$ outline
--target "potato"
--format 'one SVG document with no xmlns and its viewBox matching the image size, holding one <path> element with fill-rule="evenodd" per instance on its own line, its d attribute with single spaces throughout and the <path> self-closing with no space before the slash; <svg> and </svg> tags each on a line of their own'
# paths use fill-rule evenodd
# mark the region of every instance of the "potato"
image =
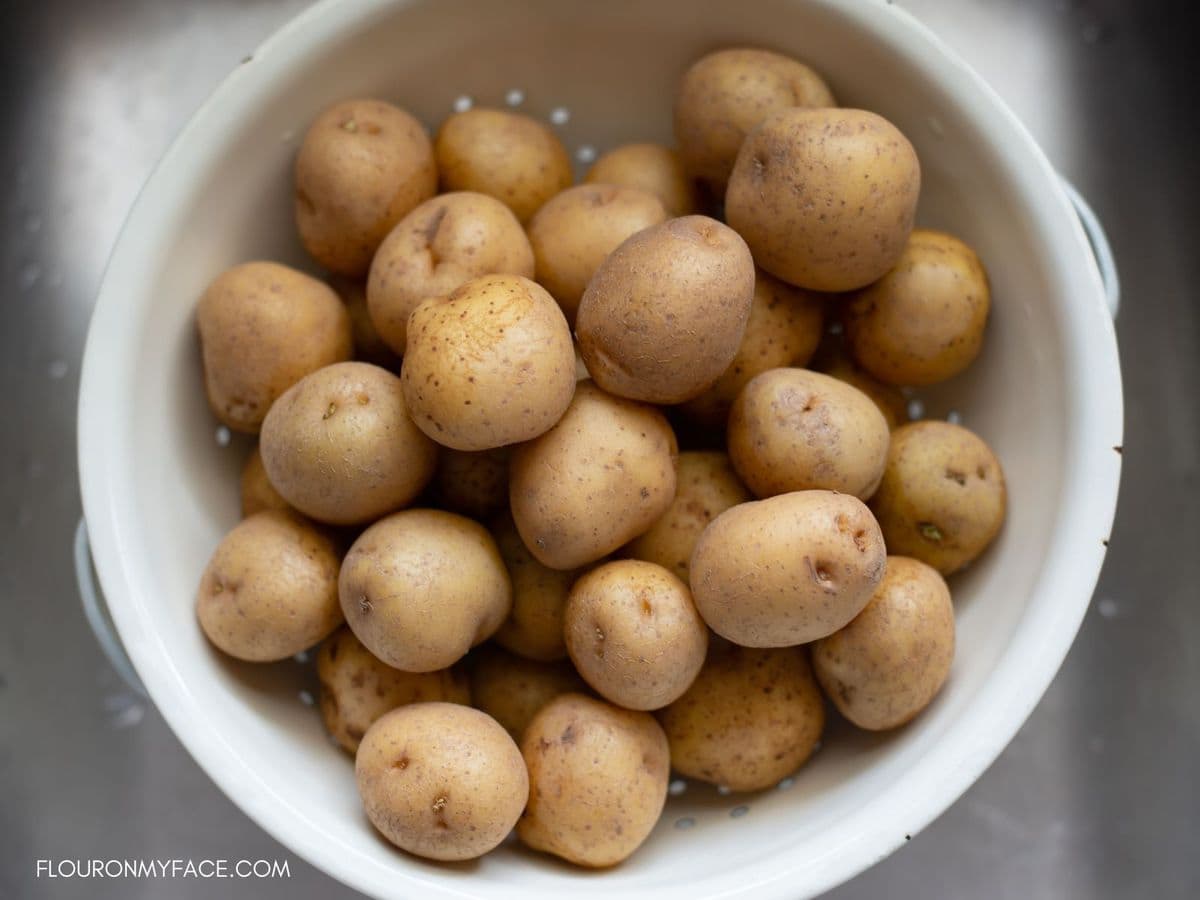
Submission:
<svg viewBox="0 0 1200 900">
<path fill-rule="evenodd" d="M 272 262 L 247 262 L 225 271 L 210 284 L 199 301 L 196 317 L 200 339 L 206 392 L 211 411 L 226 426 L 238 432 L 256 433 L 273 402 L 302 377 L 324 366 L 351 358 L 352 350 L 350 319 L 342 303 L 327 285 L 297 270 Z"/>
<path fill-rule="evenodd" d="M 816 489 L 834 490 L 866 500 L 877 489 L 887 456 L 889 432 L 885 418 L 872 401 L 859 390 L 832 377 L 804 369 L 778 368 L 756 375 L 740 392 L 728 418 L 728 449 L 733 466 L 748 487 L 760 498 L 789 492 Z"/>
<path fill-rule="evenodd" d="M 566 658 L 567 652 L 564 636 L 564 614 L 568 593 L 579 573 L 579 569 L 557 570 L 545 566 L 531 554 L 518 533 L 510 515 L 506 513 L 492 522 L 491 530 L 512 581 L 513 589 L 513 605 L 509 616 L 494 635 L 495 642 L 515 654 L 533 660 L 549 662 Z"/>
<path fill-rule="evenodd" d="M 356 756 L 355 775 L 368 819 L 390 842 L 415 855 L 438 860 L 463 860 L 476 858 L 495 848 L 507 837 L 521 815 L 529 795 L 529 780 L 519 749 L 505 730 L 492 718 L 477 710 L 456 704 L 435 702 L 406 705 L 384 715 L 367 731 Z"/>
<path fill-rule="evenodd" d="M 476 452 L 461 451 L 444 448 L 440 452 L 438 465 L 433 484 L 437 505 L 450 511 L 479 520 L 486 520 L 508 506 L 508 467 L 511 454 L 508 447 Z"/>
<path fill-rule="evenodd" d="M 549 127 L 530 117 L 509 111 L 475 108 L 452 116 L 445 121 L 436 136 L 435 155 L 443 189 L 449 191 L 468 190 L 488 194 L 504 202 L 524 225 L 550 197 L 571 186 L 573 179 L 571 161 L 561 141 Z"/>
<path fill-rule="evenodd" d="M 535 268 L 533 252 L 522 226 L 503 203 L 482 193 L 457 192 L 437 196 L 414 209 L 386 236 L 372 262 L 366 288 L 368 313 L 379 335 L 397 355 L 406 352 L 408 323 L 411 313 L 427 298 L 448 296 L 471 279 L 490 274 L 512 274 L 533 278 Z"/>
<path fill-rule="evenodd" d="M 401 360 L 383 340 L 371 320 L 367 307 L 365 283 L 359 280 L 351 279 L 335 276 L 331 281 L 331 285 L 342 300 L 350 317 L 355 359 L 377 365 L 395 372 L 399 371 Z"/>
<path fill-rule="evenodd" d="M 470 519 L 440 510 L 414 509 L 396 513 L 375 523 L 361 534 L 344 558 L 337 591 L 348 624 L 367 649 L 386 664 L 408 672 L 429 672 L 447 668 L 494 633 L 511 609 L 511 583 L 493 539 L 483 527 Z"/>
<path fill-rule="evenodd" d="M 979 354 L 990 305 L 990 291 L 986 272 L 974 251 L 959 239 L 936 230 L 914 229 L 898 262 L 884 277 L 853 295 L 844 311 L 846 343 L 855 360 L 874 377 L 894 385 L 926 386 L 946 380 L 964 371 Z"/>
<path fill-rule="evenodd" d="M 201 578 L 196 598 L 197 617 L 206 636 L 219 649 L 232 657 L 251 662 L 268 662 L 286 659 L 318 643 L 340 625 L 343 618 L 337 602 L 338 554 L 330 538 L 294 515 L 267 509 L 241 521 L 220 541 Z"/>
<path fill-rule="evenodd" d="M 270 482 L 289 503 L 305 515 L 330 524 L 356 524 L 368 522 L 411 502 L 431 479 L 436 463 L 436 446 L 414 425 L 404 399 L 399 378 L 381 368 L 362 362 L 349 362 L 325 367 L 299 381 L 276 402 L 264 422 L 260 446 Z"/>
<path fill-rule="evenodd" d="M 366 273 L 377 247 L 392 227 L 413 208 L 436 193 L 437 177 L 431 143 L 423 125 L 404 110 L 379 100 L 357 99 L 338 102 L 321 113 L 304 136 L 294 167 L 295 216 L 302 243 L 311 256 L 327 270 L 359 279 Z"/>
<path fill-rule="evenodd" d="M 489 275 L 467 282 L 447 298 L 425 301 L 410 317 L 407 350 L 401 373 L 405 399 L 416 425 L 437 442 L 457 450 L 478 451 L 530 440 L 546 432 L 560 419 L 570 403 L 576 387 L 574 350 L 570 329 L 560 308 L 544 289 L 531 280 L 516 275 Z"/>
<path fill-rule="evenodd" d="M 528 846 L 590 868 L 613 866 L 633 853 L 646 839 L 664 809 L 669 776 L 669 751 L 663 730 L 650 714 L 625 710 L 578 694 L 565 694 L 543 707 L 526 729 L 520 747 L 531 779 L 529 803 L 516 828 L 519 839 Z"/>
<path fill-rule="evenodd" d="M 573 692 L 585 692 L 588 688 L 568 661 L 539 662 L 519 657 L 489 643 L 471 653 L 467 660 L 471 666 L 471 689 L 476 707 L 493 717 L 518 741 L 537 712 L 558 695 Z"/>
<path fill-rule="evenodd" d="M 724 427 L 734 401 L 741 390 L 756 374 L 778 367 L 807 365 L 821 340 L 824 314 L 822 298 L 818 295 L 784 283 L 758 269 L 750 312 L 743 338 L 733 360 L 725 371 L 709 389 L 681 406 L 683 412 L 694 421 L 716 427 Z"/>
<path fill-rule="evenodd" d="M 352 754 L 356 753 L 361 740 L 370 726 L 384 714 L 398 707 L 413 703 L 441 701 L 468 705 L 472 700 L 466 673 L 457 667 L 426 673 L 403 672 L 380 661 L 366 649 L 350 629 L 341 628 L 322 643 L 316 659 L 316 670 L 320 684 L 319 706 L 325 726 L 337 743 Z"/>
<path fill-rule="evenodd" d="M 663 221 L 668 217 L 658 196 L 641 189 L 605 184 L 583 184 L 566 190 L 547 201 L 532 218 L 529 225 L 529 237 L 534 253 L 537 279 L 558 301 L 569 321 L 574 321 L 580 300 L 588 283 L 603 261 L 626 239 L 637 232 Z"/>
<path fill-rule="evenodd" d="M 762 49 L 732 48 L 710 53 L 693 64 L 683 76 L 675 102 L 674 116 L 675 134 L 686 169 L 694 176 L 706 182 L 716 194 L 723 194 L 740 147 L 749 132 L 768 115 L 779 110 L 795 107 L 831 107 L 836 105 L 830 90 L 818 74 L 807 66 L 786 56 Z"/>
<path fill-rule="evenodd" d="M 638 143 L 619 146 L 601 155 L 588 171 L 584 179 L 584 183 L 618 185 L 641 189 L 654 194 L 660 199 L 669 217 L 687 216 L 698 212 L 699 203 L 695 186 L 685 171 L 678 154 L 670 148 L 654 143 Z"/>
<path fill-rule="evenodd" d="M 689 563 L 696 541 L 712 519 L 727 509 L 753 498 L 736 475 L 725 453 L 717 451 L 692 451 L 679 453 L 677 467 L 677 486 L 674 500 L 668 509 L 649 529 L 625 547 L 625 555 L 657 564 L 668 569 L 686 583 L 689 578 Z"/>
<path fill-rule="evenodd" d="M 678 403 L 695 397 L 712 385 L 733 361 L 743 337 L 754 291 L 754 265 L 744 241 L 728 227 L 705 216 L 688 216 L 642 230 L 621 244 L 600 266 L 584 292 L 577 315 L 576 332 L 586 366 L 599 387 L 617 395 L 655 403 Z"/>
<path fill-rule="evenodd" d="M 889 428 L 893 429 L 909 421 L 908 400 L 898 387 L 879 381 L 856 364 L 844 350 L 841 340 L 831 336 L 823 344 L 811 362 L 812 368 L 853 386 L 868 396 L 884 416 Z"/>
<path fill-rule="evenodd" d="M 285 512 L 296 512 L 271 484 L 266 473 L 259 446 L 256 445 L 249 455 L 243 467 L 240 482 L 241 507 L 243 519 L 263 510 L 275 510 Z"/>
<path fill-rule="evenodd" d="M 746 240 L 758 265 L 787 282 L 816 291 L 837 292 L 859 289 L 884 276 L 899 260 L 912 229 L 920 186 L 920 166 L 911 144 L 890 122 L 871 112 L 849 109 L 793 109 L 778 112 L 765 119 L 746 139 L 738 155 L 725 198 L 726 221 Z"/>
<path fill-rule="evenodd" d="M 1001 465 L 987 443 L 966 428 L 941 421 L 927 420 L 904 425 L 893 432 L 882 482 L 871 503 L 891 553 L 913 557 L 932 566 L 945 576 L 954 572 L 976 559 L 998 534 L 1006 513 L 1006 485 Z"/>
<path fill-rule="evenodd" d="M 745 647 L 785 647 L 817 640 L 843 627 L 861 611 L 884 575 L 886 553 L 880 528 L 866 506 L 850 495 L 815 490 L 795 492 L 737 506 L 719 515 L 701 535 L 691 561 L 691 584 L 697 609 L 711 629 L 726 639 Z"/>
<path fill-rule="evenodd" d="M 844 717 L 867 730 L 885 730 L 905 724 L 923 710 L 940 690 L 949 675 L 955 647 L 955 624 L 950 592 L 939 572 L 917 560 L 900 556 L 888 556 L 886 574 L 866 607 L 845 628 L 815 642 L 812 649 L 813 666 L 823 690 Z"/>
<path fill-rule="evenodd" d="M 669 743 L 673 770 L 686 777 L 701 780 L 736 791 L 758 791 L 773 786 L 803 765 L 815 750 L 822 735 L 825 719 L 824 703 L 804 653 L 800 648 L 752 649 L 729 645 L 713 648 L 699 674 L 685 694 L 658 714 Z"/>
<path fill-rule="evenodd" d="M 651 407 L 608 395 L 590 381 L 579 382 L 575 396 L 562 419 L 548 433 L 515 449 L 510 468 L 510 507 L 520 536 L 534 558 L 553 569 L 574 569 L 604 557 L 649 528 L 670 506 L 676 487 L 675 460 L 678 452 L 675 436 L 662 413 Z"/>
</svg>

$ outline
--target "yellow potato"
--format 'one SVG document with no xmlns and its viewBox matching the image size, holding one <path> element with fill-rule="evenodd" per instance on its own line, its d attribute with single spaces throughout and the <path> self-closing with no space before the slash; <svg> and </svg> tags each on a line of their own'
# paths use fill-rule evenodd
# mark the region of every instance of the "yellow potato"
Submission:
<svg viewBox="0 0 1200 900">
<path fill-rule="evenodd" d="M 558 424 L 544 435 L 515 449 L 510 469 L 510 504 L 514 521 L 526 547 L 539 562 L 554 569 L 574 569 L 602 558 L 649 528 L 670 506 L 676 487 L 675 461 L 678 449 L 674 434 L 664 415 L 652 407 L 611 396 L 589 381 L 580 382 L 569 408 Z"/>
<path fill-rule="evenodd" d="M 871 503 L 891 553 L 916 558 L 948 576 L 977 558 L 998 534 L 1006 512 L 1006 487 L 1002 467 L 988 444 L 968 429 L 942 421 L 926 420 L 902 426 L 893 432 L 882 481 Z"/>
<path fill-rule="evenodd" d="M 637 143 L 619 146 L 601 155 L 588 171 L 584 179 L 585 183 L 621 185 L 645 190 L 658 196 L 670 218 L 691 215 L 698 211 L 699 203 L 695 185 L 685 171 L 678 154 L 668 147 L 651 143 Z"/>
<path fill-rule="evenodd" d="M 586 367 L 600 387 L 617 395 L 660 404 L 679 403 L 701 394 L 719 378 L 736 356 L 750 311 L 755 278 L 753 261 L 744 241 L 728 227 L 706 216 L 690 216 L 665 222 L 634 234 L 606 258 L 586 288 L 577 313 L 576 332 Z"/>
<path fill-rule="evenodd" d="M 859 367 L 845 352 L 840 339 L 826 341 L 818 351 L 811 364 L 814 369 L 853 386 L 868 396 L 884 416 L 889 428 L 893 429 L 909 421 L 907 397 L 896 386 L 883 383 Z"/>
<path fill-rule="evenodd" d="M 565 694 L 543 707 L 526 729 L 520 746 L 531 780 L 529 803 L 517 826 L 518 837 L 526 845 L 586 867 L 597 868 L 615 865 L 633 853 L 646 839 L 664 809 L 669 776 L 669 751 L 663 730 L 649 713 L 628 711 L 578 694 Z"/>
<path fill-rule="evenodd" d="M 718 516 L 699 538 L 691 562 L 691 584 L 697 609 L 711 629 L 726 639 L 745 647 L 787 647 L 819 639 L 843 627 L 864 608 L 884 574 L 886 554 L 880 528 L 865 505 L 851 496 L 828 491 L 800 491 L 734 507 Z"/>
<path fill-rule="evenodd" d="M 437 176 L 431 143 L 423 125 L 404 110 L 379 100 L 356 99 L 338 102 L 321 113 L 305 135 L 295 163 L 295 216 L 302 243 L 317 263 L 336 273 L 358 279 L 365 275 L 375 251 L 389 230 L 407 213 L 436 192 Z"/>
<path fill-rule="evenodd" d="M 863 110 L 792 108 L 772 114 L 749 134 L 738 155 L 725 198 L 726 221 L 746 240 L 758 265 L 786 282 L 817 291 L 836 292 L 860 289 L 885 275 L 900 259 L 913 225 L 920 184 L 920 167 L 913 147 L 898 129 L 880 116 Z"/>
<path fill-rule="evenodd" d="M 527 116 L 503 110 L 476 108 L 452 116 L 444 122 L 436 137 L 435 153 L 442 186 L 447 191 L 469 190 L 489 194 L 505 203 L 524 225 L 548 199 L 573 184 L 573 176 L 570 158 L 558 137 L 549 127 Z"/>
<path fill-rule="evenodd" d="M 430 437 L 444 446 L 467 451 L 484 450 L 534 439 L 556 424 L 570 403 L 576 387 L 574 352 L 570 329 L 560 308 L 541 286 L 518 275 L 489 275 L 467 282 L 446 299 L 425 301 L 410 317 L 407 349 L 401 373 L 405 399 L 414 421 Z"/>
<path fill-rule="evenodd" d="M 949 675 L 955 647 L 955 621 L 950 592 L 943 578 L 931 567 L 908 557 L 888 556 L 886 575 L 863 611 L 844 628 L 813 644 L 813 667 L 826 694 L 843 715 L 860 728 L 882 731 L 905 724 L 923 710 L 940 690 Z"/>
<path fill-rule="evenodd" d="M 360 280 L 335 276 L 331 281 L 331 285 L 342 299 L 350 318 L 354 348 L 354 359 L 380 366 L 394 372 L 398 372 L 400 367 L 400 359 L 383 340 L 371 320 L 367 306 L 365 283 Z"/>
<path fill-rule="evenodd" d="M 508 466 L 511 453 L 508 448 L 471 452 L 443 448 L 440 453 L 438 466 L 433 485 L 437 506 L 482 521 L 491 517 L 508 506 Z"/>
<path fill-rule="evenodd" d="M 472 652 L 468 659 L 471 669 L 471 690 L 476 707 L 494 718 L 519 742 L 532 717 L 557 696 L 572 692 L 585 692 L 588 688 L 568 661 L 539 662 L 514 655 L 488 643 Z"/>
<path fill-rule="evenodd" d="M 322 367 L 350 358 L 353 350 L 349 315 L 335 293 L 325 284 L 292 268 L 271 262 L 250 262 L 233 267 L 220 275 L 208 287 L 198 303 L 196 318 L 200 337 L 206 392 L 211 410 L 222 423 L 235 431 L 257 433 L 271 405 L 282 393 L 306 375 Z"/>
<path fill-rule="evenodd" d="M 330 524 L 358 524 L 368 522 L 411 502 L 431 479 L 436 463 L 436 447 L 414 424 L 405 403 L 399 377 L 368 363 L 349 362 L 325 367 L 299 381 L 274 404 L 263 425 L 260 445 L 268 478 L 285 500 L 305 515 Z"/>
<path fill-rule="evenodd" d="M 295 511 L 270 483 L 262 459 L 260 449 L 257 444 L 247 458 L 242 471 L 240 482 L 240 489 L 242 516 L 246 518 L 262 510 L 276 510 L 286 512 Z"/>
</svg>

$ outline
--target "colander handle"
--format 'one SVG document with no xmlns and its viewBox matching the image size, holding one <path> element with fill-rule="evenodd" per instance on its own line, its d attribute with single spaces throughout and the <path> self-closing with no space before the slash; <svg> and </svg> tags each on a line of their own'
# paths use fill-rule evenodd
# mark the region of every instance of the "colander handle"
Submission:
<svg viewBox="0 0 1200 900">
<path fill-rule="evenodd" d="M 96 640 L 109 663 L 131 691 L 142 697 L 147 696 L 144 686 L 136 672 L 117 634 L 95 574 L 85 520 L 81 517 L 75 531 L 73 546 L 75 574 L 84 614 Z"/>
<path fill-rule="evenodd" d="M 1104 285 L 1107 307 L 1115 320 L 1120 302 L 1120 283 L 1114 257 L 1105 230 L 1094 210 L 1069 180 L 1059 175 L 1060 182 L 1068 198 L 1074 207 L 1091 246 Z"/>
</svg>

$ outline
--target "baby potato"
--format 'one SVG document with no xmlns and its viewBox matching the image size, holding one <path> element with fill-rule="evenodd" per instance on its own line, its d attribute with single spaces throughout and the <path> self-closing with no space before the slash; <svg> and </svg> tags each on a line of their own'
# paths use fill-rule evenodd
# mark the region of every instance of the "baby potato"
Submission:
<svg viewBox="0 0 1200 900">
<path fill-rule="evenodd" d="M 975 360 L 981 348 L 990 305 L 990 291 L 986 272 L 974 251 L 959 239 L 936 230 L 914 229 L 898 262 L 884 277 L 855 294 L 844 308 L 846 344 L 856 361 L 873 376 L 889 384 L 923 386 L 947 380 L 965 370 Z"/>
<path fill-rule="evenodd" d="M 771 787 L 803 765 L 814 751 L 822 735 L 825 719 L 824 702 L 804 653 L 800 648 L 752 649 L 732 645 L 714 646 L 699 674 L 686 693 L 657 716 L 668 738 L 673 770 L 686 777 L 701 780 L 736 791 L 756 791 Z"/>
<path fill-rule="evenodd" d="M 870 730 L 885 730 L 905 724 L 923 710 L 940 690 L 949 675 L 955 647 L 955 621 L 950 592 L 940 573 L 918 560 L 900 556 L 888 556 L 886 574 L 866 607 L 848 625 L 831 635 L 814 642 L 812 650 L 813 667 L 823 690 L 842 715 L 859 727 Z"/>
<path fill-rule="evenodd" d="M 468 705 L 472 701 L 466 674 L 457 667 L 426 673 L 403 672 L 380 661 L 365 648 L 350 629 L 342 627 L 323 642 L 316 656 L 316 670 L 320 684 L 319 705 L 324 723 L 331 736 L 348 752 L 355 754 L 365 733 L 376 720 L 393 709 L 412 703 L 441 701 Z"/>
<path fill-rule="evenodd" d="M 488 643 L 470 654 L 468 661 L 471 666 L 471 689 L 475 706 L 494 718 L 518 741 L 537 712 L 557 696 L 572 692 L 585 692 L 587 687 L 569 662 L 539 662 L 519 657 Z"/>
<path fill-rule="evenodd" d="M 371 653 L 390 666 L 409 672 L 430 672 L 447 668 L 494 633 L 511 609 L 511 583 L 493 539 L 478 522 L 441 510 L 415 509 L 399 512 L 378 521 L 359 536 L 343 560 L 338 586 L 339 599 L 350 628 Z"/>
<path fill-rule="evenodd" d="M 573 176 L 570 158 L 561 141 L 549 127 L 531 117 L 503 110 L 476 108 L 450 116 L 443 124 L 436 137 L 435 154 L 443 191 L 469 190 L 491 195 L 506 204 L 524 225 L 548 199 L 572 185 Z"/>
<path fill-rule="evenodd" d="M 760 373 L 778 367 L 806 365 L 813 355 L 821 339 L 824 315 L 822 298 L 816 294 L 784 283 L 758 269 L 750 312 L 745 331 L 733 361 L 715 383 L 703 393 L 682 405 L 682 411 L 695 422 L 716 427 L 725 427 L 733 402 L 747 382 Z"/>
<path fill-rule="evenodd" d="M 749 488 L 760 498 L 795 491 L 818 489 L 839 491 L 865 500 L 875 491 L 882 476 L 890 440 L 887 422 L 870 398 L 852 386 L 826 375 L 804 369 L 778 368 L 756 375 L 740 392 L 729 415 L 728 444 L 732 465 Z"/>
<path fill-rule="evenodd" d="M 696 606 L 708 626 L 721 636 L 744 647 L 787 647 L 816 640 L 842 628 L 863 609 L 883 576 L 886 559 L 883 534 L 867 507 L 851 495 L 812 490 L 784 494 L 734 507 L 719 515 L 701 535 L 691 561 L 691 583 Z"/>
<path fill-rule="evenodd" d="M 258 512 L 269 509 L 287 512 L 295 511 L 271 484 L 265 470 L 259 446 L 257 444 L 247 458 L 242 471 L 240 482 L 240 490 L 242 517 L 246 518 Z"/>
<path fill-rule="evenodd" d="M 527 846 L 593 869 L 617 864 L 634 852 L 647 838 L 664 808 L 669 777 L 669 750 L 663 730 L 649 713 L 625 710 L 579 694 L 561 695 L 543 707 L 526 729 L 521 744 L 531 787 L 528 805 L 516 828 L 519 839 Z"/>
<path fill-rule="evenodd" d="M 196 316 L 201 346 L 206 393 L 211 411 L 226 426 L 238 432 L 257 433 L 273 401 L 302 377 L 326 365 L 349 359 L 353 351 L 349 316 L 341 302 L 329 286 L 297 270 L 272 262 L 247 262 L 225 271 L 210 284 L 199 301 Z"/>
<path fill-rule="evenodd" d="M 601 264 L 626 238 L 643 229 L 662 222 L 668 217 L 658 197 L 641 189 L 605 184 L 583 184 L 568 189 L 548 200 L 535 214 L 529 224 L 529 236 L 535 259 L 536 278 L 558 301 L 569 321 L 574 321 L 579 303 L 587 284 Z"/>
<path fill-rule="evenodd" d="M 530 440 L 546 432 L 560 419 L 570 403 L 576 387 L 574 351 L 570 329 L 560 308 L 544 289 L 531 280 L 516 275 L 489 275 L 467 282 L 447 298 L 425 301 L 410 317 L 407 350 L 401 372 L 405 400 L 417 426 L 438 443 L 458 450 L 479 451 Z"/>
<path fill-rule="evenodd" d="M 571 589 L 565 612 L 565 642 L 576 668 L 589 685 L 608 700 L 628 709 L 653 710 L 665 706 L 684 694 L 703 664 L 709 636 L 686 584 L 662 566 L 639 560 L 617 560 L 598 567 L 580 577 Z"/>
<path fill-rule="evenodd" d="M 891 553 L 914 557 L 948 576 L 977 558 L 999 533 L 1006 512 L 1006 489 L 1003 471 L 993 451 L 982 439 L 964 427 L 940 421 L 926 420 L 903 425 L 893 432 L 883 477 L 871 504 Z"/>
<path fill-rule="evenodd" d="M 862 288 L 885 275 L 899 261 L 913 226 L 920 185 L 919 161 L 910 143 L 898 129 L 880 116 L 863 110 L 791 108 L 772 114 L 748 135 L 738 155 L 725 198 L 726 221 L 746 240 L 758 265 L 785 281 L 815 291 L 838 292 Z"/>
<path fill-rule="evenodd" d="M 836 105 L 829 88 L 815 71 L 794 59 L 771 51 L 749 48 L 731 48 L 710 53 L 693 64 L 683 76 L 675 102 L 674 114 L 675 132 L 685 166 L 692 175 L 706 182 L 718 196 L 723 194 L 740 147 L 749 132 L 772 112 L 795 107 L 832 107 Z"/>
<path fill-rule="evenodd" d="M 519 535 L 535 559 L 553 569 L 575 569 L 602 558 L 649 528 L 670 507 L 676 488 L 675 462 L 678 450 L 675 435 L 663 414 L 655 408 L 608 395 L 590 381 L 581 381 L 563 418 L 545 434 L 516 448 L 510 468 L 510 506 Z"/>
<path fill-rule="evenodd" d="M 276 401 L 263 424 L 260 447 L 269 480 L 285 500 L 305 515 L 330 524 L 348 525 L 368 522 L 411 502 L 431 479 L 436 463 L 436 447 L 411 420 L 398 377 L 381 368 L 362 362 L 347 362 L 325 367 L 305 377 Z"/>
<path fill-rule="evenodd" d="M 880 381 L 857 365 L 846 353 L 839 339 L 826 339 L 811 363 L 812 368 L 848 384 L 867 395 L 883 415 L 890 430 L 909 421 L 907 398 L 898 387 Z"/>
<path fill-rule="evenodd" d="M 392 844 L 421 857 L 446 861 L 474 859 L 497 847 L 509 834 L 520 817 L 529 796 L 529 780 L 519 749 L 506 731 L 492 717 L 469 707 L 451 703 L 430 702 L 405 705 L 382 716 L 370 727 L 357 752 L 355 767 L 356 780 L 368 819 Z"/>
<path fill-rule="evenodd" d="M 677 487 L 672 505 L 649 529 L 625 547 L 625 555 L 657 564 L 669 570 L 686 583 L 689 578 L 690 559 L 697 540 L 712 519 L 727 509 L 753 498 L 735 473 L 726 454 L 718 451 L 691 451 L 679 453 L 677 467 Z"/>
<path fill-rule="evenodd" d="M 335 276 L 331 280 L 331 285 L 342 300 L 350 317 L 355 359 L 398 372 L 400 365 L 400 359 L 383 340 L 371 320 L 367 306 L 365 282 L 358 280 Z"/>
<path fill-rule="evenodd" d="M 654 194 L 660 199 L 668 216 L 672 218 L 691 215 L 698 211 L 699 203 L 695 185 L 686 173 L 677 152 L 667 147 L 652 143 L 636 143 L 619 146 L 601 155 L 588 171 L 584 179 L 584 183 L 618 185 L 641 189 Z"/>
<path fill-rule="evenodd" d="M 513 603 L 511 612 L 494 636 L 495 642 L 513 653 L 531 660 L 547 662 L 564 659 L 567 655 L 564 633 L 564 614 L 568 593 L 579 573 L 579 569 L 557 570 L 545 566 L 530 553 L 520 536 L 508 512 L 492 522 L 491 530 L 512 581 Z"/>
<path fill-rule="evenodd" d="M 755 281 L 753 261 L 744 241 L 731 228 L 703 215 L 669 220 L 636 233 L 612 252 L 597 270 L 584 293 L 577 313 L 576 332 L 585 364 L 598 385 L 609 392 L 632 399 L 663 404 L 678 403 L 699 395 L 714 383 L 735 359 L 749 316 Z"/>
<path fill-rule="evenodd" d="M 305 135 L 295 163 L 295 215 L 301 241 L 313 259 L 329 271 L 357 279 L 365 275 L 375 251 L 389 230 L 409 211 L 436 193 L 437 177 L 432 146 L 424 126 L 406 111 L 387 103 L 371 99 L 353 99 L 334 104 L 319 115 Z"/>
<path fill-rule="evenodd" d="M 476 452 L 461 451 L 444 448 L 440 452 L 438 465 L 433 484 L 437 505 L 450 511 L 479 520 L 487 520 L 508 505 L 508 468 L 510 453 L 508 447 Z"/>
<path fill-rule="evenodd" d="M 380 336 L 395 353 L 403 355 L 406 349 L 409 316 L 425 299 L 448 296 L 473 278 L 493 274 L 514 274 L 532 278 L 535 270 L 533 251 L 523 228 L 509 209 L 493 197 L 473 192 L 454 192 L 430 199 L 413 210 L 386 236 L 371 264 L 366 290 L 369 316 Z"/>
<path fill-rule="evenodd" d="M 337 602 L 338 552 L 328 537 L 298 517 L 274 510 L 263 510 L 243 520 L 226 535 L 215 550 L 201 578 L 196 599 L 197 617 L 204 633 L 217 648 L 231 656 L 251 663 L 283 660 L 318 643 L 340 625 L 343 618 Z"/>
</svg>

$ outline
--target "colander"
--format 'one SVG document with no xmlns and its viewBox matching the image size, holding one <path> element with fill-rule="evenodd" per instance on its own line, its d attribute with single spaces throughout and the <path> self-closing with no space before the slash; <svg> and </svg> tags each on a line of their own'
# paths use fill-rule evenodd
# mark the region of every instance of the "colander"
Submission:
<svg viewBox="0 0 1200 900">
<path fill-rule="evenodd" d="M 1080 219 L 1052 167 L 1014 116 L 963 62 L 901 9 L 874 0 L 690 0 L 567 2 L 560 0 L 325 0 L 283 28 L 227 79 L 177 139 L 145 186 L 117 243 L 96 304 L 83 365 L 79 415 L 81 491 L 97 570 L 118 634 L 151 698 L 194 757 L 234 802 L 291 850 L 347 884 L 378 898 L 745 897 L 810 897 L 848 878 L 902 845 L 965 791 L 1010 740 L 1052 679 L 1085 613 L 1103 558 L 1117 493 L 1122 429 L 1121 382 L 1104 284 Z M 958 615 L 958 655 L 946 689 L 921 717 L 895 734 L 870 735 L 833 723 L 813 761 L 773 789 L 744 797 L 677 780 L 661 823 L 637 854 L 612 871 L 583 872 L 510 844 L 475 864 L 434 865 L 397 852 L 372 831 L 360 808 L 350 760 L 327 740 L 316 712 L 298 701 L 312 677 L 304 665 L 249 666 L 223 659 L 207 645 L 193 617 L 193 591 L 210 551 L 238 517 L 237 475 L 247 445 L 216 428 L 204 401 L 192 309 L 208 280 L 234 262 L 267 257 L 306 267 L 291 221 L 290 163 L 306 124 L 330 101 L 366 94 L 393 100 L 435 126 L 450 110 L 475 104 L 514 107 L 552 122 L 581 164 L 610 146 L 633 140 L 670 141 L 672 91 L 684 66 L 704 52 L 731 43 L 765 46 L 796 54 L 824 73 L 841 102 L 881 112 L 909 135 L 924 169 L 919 222 L 959 234 L 977 248 L 993 279 L 994 309 L 983 356 L 967 374 L 918 398 L 928 415 L 954 415 L 988 439 L 1007 468 L 1011 512 L 1001 537 L 980 562 L 952 580 Z"/>
</svg>

